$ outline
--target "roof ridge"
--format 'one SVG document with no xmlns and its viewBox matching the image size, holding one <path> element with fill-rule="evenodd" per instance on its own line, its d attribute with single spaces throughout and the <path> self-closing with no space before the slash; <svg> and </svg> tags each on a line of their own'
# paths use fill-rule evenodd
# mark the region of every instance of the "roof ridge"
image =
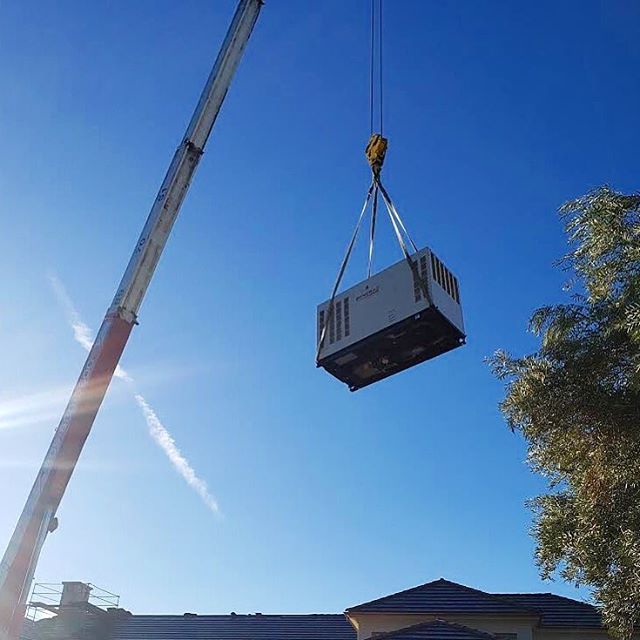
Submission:
<svg viewBox="0 0 640 640">
<path fill-rule="evenodd" d="M 483 591 L 475 588 L 445 580 L 445 582 L 448 582 L 462 588 L 463 589 L 474 593 L 483 595 L 503 602 L 499 595 L 488 592 Z M 515 607 L 527 613 L 532 613 L 540 617 L 541 612 L 535 609 L 531 609 L 527 607 L 518 606 Z M 512 603 L 508 603 L 512 606 Z"/>
<path fill-rule="evenodd" d="M 347 608 L 345 614 L 357 610 L 367 606 L 372 605 L 391 598 L 413 592 L 438 583 L 445 583 L 474 594 L 483 596 L 498 601 L 503 605 L 508 605 L 525 613 L 533 614 L 537 616 L 541 615 L 540 611 L 505 602 L 498 594 L 494 594 L 487 592 L 452 581 L 446 579 L 441 577 L 441 578 L 403 590 L 366 602 Z"/>
<path fill-rule="evenodd" d="M 348 612 L 357 608 L 368 605 L 373 604 L 385 599 L 399 595 L 405 594 L 439 582 L 449 582 L 441 577 L 441 578 L 424 583 L 416 586 L 401 590 L 385 596 L 379 597 L 363 603 L 349 607 L 344 612 Z"/>
<path fill-rule="evenodd" d="M 557 594 L 550 592 L 521 592 L 517 593 L 500 593 L 492 594 L 500 597 L 507 596 L 505 597 L 514 596 L 551 596 L 551 597 L 569 601 L 574 604 L 583 605 L 598 609 L 598 608 L 595 604 L 581 600 L 579 600 L 566 596 Z"/>
</svg>

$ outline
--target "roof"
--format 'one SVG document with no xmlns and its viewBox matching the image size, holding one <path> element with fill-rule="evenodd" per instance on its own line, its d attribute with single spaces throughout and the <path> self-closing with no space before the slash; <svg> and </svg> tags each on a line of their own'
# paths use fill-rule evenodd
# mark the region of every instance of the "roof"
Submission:
<svg viewBox="0 0 640 640">
<path fill-rule="evenodd" d="M 536 593 L 534 594 L 499 594 L 499 597 L 514 604 L 539 610 L 542 614 L 542 626 L 549 627 L 592 628 L 602 628 L 602 619 L 600 613 L 595 606 L 568 598 L 549 593 Z"/>
<path fill-rule="evenodd" d="M 452 616 L 501 617 L 507 619 L 528 618 L 534 626 L 572 630 L 603 628 L 598 609 L 589 604 L 548 593 L 518 594 L 498 594 L 485 592 L 442 579 L 349 608 L 346 613 L 424 615 L 436 619 L 375 636 L 375 640 L 496 640 L 492 635 L 444 620 Z M 101 611 L 95 622 L 100 624 L 110 640 L 356 640 L 356 633 L 345 614 L 241 615 L 133 615 L 121 609 L 113 609 L 108 612 Z M 36 626 L 59 627 L 64 624 L 64 615 L 39 622 Z M 66 633 L 50 634 L 41 637 L 68 638 Z"/>
<path fill-rule="evenodd" d="M 354 629 L 343 614 L 279 615 L 200 615 L 186 614 L 182 615 L 134 615 L 124 616 L 116 622 L 111 638 L 115 640 L 171 640 L 175 639 L 188 640 L 355 640 L 356 636 Z"/>
<path fill-rule="evenodd" d="M 540 627 L 595 629 L 603 627 L 600 611 L 594 605 L 549 593 L 515 594 L 497 594 L 485 592 L 449 581 L 441 579 L 346 609 L 348 613 L 419 613 L 436 615 L 443 614 L 490 614 L 516 616 L 534 616 L 540 618 Z"/>
<path fill-rule="evenodd" d="M 393 640 L 496 640 L 494 635 L 461 625 L 438 619 L 433 621 L 410 626 L 399 630 L 375 636 L 376 640 L 384 639 Z"/>
<path fill-rule="evenodd" d="M 441 578 L 441 579 L 346 609 L 347 614 L 356 613 L 392 613 L 415 614 L 431 614 L 435 615 L 448 613 L 467 614 L 477 613 L 529 617 L 539 617 L 539 612 L 524 605 L 498 596 L 458 584 Z"/>
</svg>

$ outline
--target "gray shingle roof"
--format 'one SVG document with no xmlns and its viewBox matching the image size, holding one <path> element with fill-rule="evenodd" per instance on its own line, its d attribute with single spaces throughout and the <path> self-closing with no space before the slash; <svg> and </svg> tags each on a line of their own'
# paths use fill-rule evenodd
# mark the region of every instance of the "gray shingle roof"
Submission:
<svg viewBox="0 0 640 640">
<path fill-rule="evenodd" d="M 436 620 L 407 627 L 400 630 L 379 635 L 374 638 L 377 640 L 490 640 L 495 640 L 495 636 L 488 633 L 457 624 L 438 619 Z"/>
<path fill-rule="evenodd" d="M 532 617 L 544 627 L 590 629 L 602 628 L 599 611 L 591 605 L 548 593 L 530 594 L 491 594 L 442 579 L 350 608 L 346 613 L 423 613 L 445 618 L 449 615 L 460 614 L 496 615 Z M 189 615 L 123 615 L 118 617 L 110 640 L 356 640 L 356 632 L 343 614 L 282 615 Z M 376 640 L 488 640 L 494 637 L 469 628 L 439 620 L 409 627 L 376 637 Z"/>
<path fill-rule="evenodd" d="M 537 594 L 500 594 L 500 597 L 514 604 L 539 610 L 542 614 L 542 626 L 551 627 L 602 628 L 602 620 L 598 609 L 592 605 L 549 593 L 539 593 Z"/>
<path fill-rule="evenodd" d="M 111 638 L 115 640 L 292 640 L 355 640 L 356 636 L 354 629 L 343 614 L 281 615 L 192 615 L 188 614 L 183 616 L 161 615 L 133 615 L 122 617 L 115 625 Z"/>
<path fill-rule="evenodd" d="M 529 616 L 538 617 L 538 612 L 518 603 L 512 602 L 485 592 L 470 588 L 441 578 L 441 579 L 368 602 L 347 609 L 347 613 L 365 612 L 370 613 L 411 613 L 432 614 L 436 615 L 448 613 L 469 614 L 476 613 Z"/>
</svg>

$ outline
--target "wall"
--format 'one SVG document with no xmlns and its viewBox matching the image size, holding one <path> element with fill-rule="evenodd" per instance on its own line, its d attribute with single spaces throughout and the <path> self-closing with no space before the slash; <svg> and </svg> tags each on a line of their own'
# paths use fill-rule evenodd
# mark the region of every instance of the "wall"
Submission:
<svg viewBox="0 0 640 640">
<path fill-rule="evenodd" d="M 517 633 L 517 640 L 533 640 L 533 629 L 537 622 L 537 618 L 523 617 L 516 617 L 505 619 L 505 617 L 495 618 L 487 616 L 467 616 L 443 615 L 437 616 L 392 614 L 368 614 L 358 613 L 349 616 L 358 633 L 358 640 L 366 640 L 371 637 L 374 632 L 388 632 L 404 628 L 413 625 L 432 620 L 438 617 L 444 620 L 491 633 Z M 545 640 L 558 640 L 552 637 L 546 637 Z"/>
<path fill-rule="evenodd" d="M 539 620 L 532 618 L 492 618 L 488 616 L 440 616 L 389 614 L 369 614 L 359 613 L 348 616 L 358 633 L 358 640 L 368 640 L 374 632 L 389 632 L 438 618 L 490 633 L 517 633 L 517 640 L 608 640 L 609 636 L 604 630 L 591 629 L 583 630 L 542 629 L 536 628 Z"/>
</svg>

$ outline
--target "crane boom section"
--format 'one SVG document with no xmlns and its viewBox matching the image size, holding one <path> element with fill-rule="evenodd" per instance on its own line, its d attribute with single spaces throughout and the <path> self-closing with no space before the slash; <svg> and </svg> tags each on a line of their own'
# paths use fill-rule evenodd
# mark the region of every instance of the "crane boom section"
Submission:
<svg viewBox="0 0 640 640">
<path fill-rule="evenodd" d="M 112 310 L 117 311 L 127 318 L 134 320 L 185 195 L 198 162 L 216 119 L 232 78 L 259 13 L 261 0 L 244 0 L 239 5 L 228 32 L 182 141 L 175 154 L 113 301 Z"/>
<path fill-rule="evenodd" d="M 176 151 L 112 303 L 107 312 L 52 441 L 0 564 L 0 640 L 17 640 L 22 626 L 26 601 L 37 562 L 47 534 L 57 527 L 56 513 L 131 332 L 137 321 L 137 314 L 160 257 L 177 216 L 212 128 L 260 11 L 262 0 L 240 0 L 227 34 L 183 139 Z"/>
</svg>

